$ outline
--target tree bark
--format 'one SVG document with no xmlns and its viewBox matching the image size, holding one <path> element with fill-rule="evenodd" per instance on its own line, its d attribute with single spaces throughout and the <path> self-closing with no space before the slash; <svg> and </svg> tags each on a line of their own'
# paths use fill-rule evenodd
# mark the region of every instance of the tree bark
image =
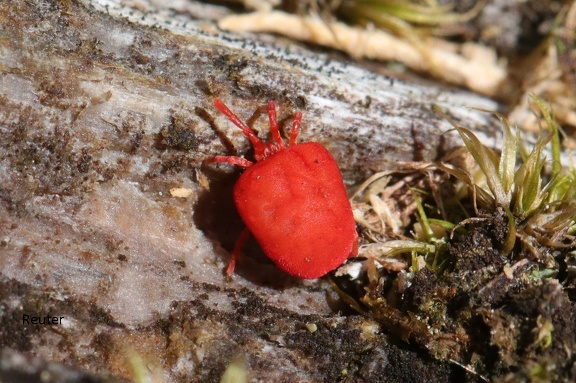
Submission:
<svg viewBox="0 0 576 383">
<path fill-rule="evenodd" d="M 231 188 L 239 172 L 201 164 L 205 158 L 219 154 L 242 154 L 249 150 L 248 142 L 234 126 L 211 105 L 217 96 L 264 137 L 268 133 L 264 107 L 269 99 L 278 101 L 281 126 L 288 129 L 296 111 L 304 112 L 301 141 L 319 141 L 335 156 L 348 185 L 357 184 L 374 172 L 389 168 L 399 161 L 434 160 L 458 144 L 448 123 L 430 109 L 436 103 L 466 127 L 488 129 L 479 135 L 489 144 L 497 125 L 487 114 L 466 107 L 497 109 L 498 105 L 485 98 L 438 84 L 401 80 L 381 65 L 356 63 L 350 58 L 266 36 L 221 33 L 210 19 L 194 19 L 195 12 L 225 13 L 224 8 L 186 2 L 190 8 L 165 8 L 158 2 L 133 2 L 131 8 L 113 0 L 8 0 L 0 3 L 0 271 L 0 345 L 5 347 L 1 360 L 23 353 L 128 380 L 135 362 L 129 358 L 133 349 L 161 378 L 171 382 L 218 381 L 228 364 L 240 354 L 245 358 L 252 382 L 324 382 L 449 381 L 452 368 L 388 343 L 375 322 L 357 315 L 345 315 L 327 280 L 301 281 L 282 274 L 250 243 L 231 279 L 222 273 L 242 226 L 231 199 Z M 46 316 L 60 318 L 57 324 L 38 324 Z M 20 371 L 2 367 L 0 380 Z"/>
</svg>

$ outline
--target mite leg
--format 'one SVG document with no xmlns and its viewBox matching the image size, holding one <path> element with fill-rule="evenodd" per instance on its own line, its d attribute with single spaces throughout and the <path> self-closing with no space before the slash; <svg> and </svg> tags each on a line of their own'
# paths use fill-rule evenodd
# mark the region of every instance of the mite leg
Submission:
<svg viewBox="0 0 576 383">
<path fill-rule="evenodd" d="M 279 148 L 284 149 L 285 145 L 280 134 L 277 119 L 276 108 L 277 106 L 275 102 L 271 101 L 268 104 L 269 127 L 272 135 L 273 140 L 275 141 Z"/>
<path fill-rule="evenodd" d="M 241 157 L 231 156 L 217 156 L 209 158 L 208 158 L 204 160 L 204 163 L 208 164 L 213 163 L 227 163 L 245 168 L 246 168 L 253 165 L 253 163 L 252 162 Z"/>
<path fill-rule="evenodd" d="M 355 233 L 353 241 L 353 246 L 350 255 L 349 254 L 348 258 L 353 258 L 357 256 L 359 252 L 358 237 L 358 235 L 356 231 L 355 232 Z"/>
<path fill-rule="evenodd" d="M 302 113 L 298 112 L 297 112 L 293 121 L 292 129 L 291 129 L 289 141 L 289 145 L 292 146 L 296 145 L 296 143 L 299 132 L 301 125 Z"/>
<path fill-rule="evenodd" d="M 235 267 L 236 262 L 239 257 L 240 253 L 241 250 L 244 245 L 250 234 L 249 228 L 245 228 L 240 235 L 236 243 L 231 260 L 230 261 L 226 270 L 226 274 L 229 276 L 233 274 Z"/>
</svg>

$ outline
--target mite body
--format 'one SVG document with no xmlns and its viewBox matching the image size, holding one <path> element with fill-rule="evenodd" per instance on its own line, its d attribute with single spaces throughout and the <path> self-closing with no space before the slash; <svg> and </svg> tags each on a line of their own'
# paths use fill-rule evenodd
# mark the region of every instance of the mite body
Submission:
<svg viewBox="0 0 576 383">
<path fill-rule="evenodd" d="M 234 187 L 234 200 L 239 213 L 247 227 L 239 238 L 226 273 L 232 274 L 242 246 L 250 233 L 255 237 L 265 253 L 279 268 L 296 277 L 307 279 L 318 278 L 341 265 L 347 258 L 356 256 L 358 251 L 358 237 L 351 208 L 340 172 L 336 162 L 326 148 L 316 142 L 296 143 L 302 115 L 297 113 L 293 123 L 288 146 L 284 142 L 279 132 L 276 115 L 276 103 L 271 102 L 267 105 L 272 137 L 270 141 L 262 142 L 255 133 L 218 99 L 214 103 L 217 109 L 229 118 L 251 141 L 255 151 L 255 163 L 240 157 L 228 156 L 218 156 L 207 159 L 206 163 L 223 162 L 246 168 Z"/>
</svg>

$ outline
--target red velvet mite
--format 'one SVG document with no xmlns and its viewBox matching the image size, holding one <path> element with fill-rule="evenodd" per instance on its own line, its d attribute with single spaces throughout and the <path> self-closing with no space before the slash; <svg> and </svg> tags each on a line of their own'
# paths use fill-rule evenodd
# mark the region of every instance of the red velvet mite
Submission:
<svg viewBox="0 0 576 383">
<path fill-rule="evenodd" d="M 293 122 L 288 145 L 284 143 L 278 128 L 275 102 L 268 102 L 269 127 L 272 139 L 265 143 L 221 101 L 217 98 L 214 102 L 215 107 L 240 129 L 251 142 L 254 148 L 256 162 L 233 156 L 217 156 L 206 159 L 206 163 L 229 163 L 246 169 L 235 184 L 233 194 L 236 207 L 247 228 L 243 231 L 238 240 L 226 272 L 232 274 L 241 249 L 251 232 L 267 256 L 281 269 L 291 275 L 305 279 L 318 278 L 341 265 L 347 258 L 356 256 L 358 252 L 358 239 L 351 207 L 337 163 L 325 147 L 315 142 L 296 144 L 302 117 L 300 111 L 296 114 Z"/>
</svg>

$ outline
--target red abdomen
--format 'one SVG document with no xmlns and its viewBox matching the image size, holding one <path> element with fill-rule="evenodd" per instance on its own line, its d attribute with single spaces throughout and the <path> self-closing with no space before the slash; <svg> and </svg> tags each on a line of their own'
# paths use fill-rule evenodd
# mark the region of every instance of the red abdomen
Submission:
<svg viewBox="0 0 576 383">
<path fill-rule="evenodd" d="M 321 144 L 310 142 L 288 147 L 246 169 L 237 182 L 234 189 L 234 199 L 240 215 L 269 258 L 281 269 L 292 275 L 302 278 L 317 278 L 338 267 L 349 257 L 357 254 L 357 234 L 351 208 L 339 169 L 335 161 L 328 151 Z"/>
</svg>

